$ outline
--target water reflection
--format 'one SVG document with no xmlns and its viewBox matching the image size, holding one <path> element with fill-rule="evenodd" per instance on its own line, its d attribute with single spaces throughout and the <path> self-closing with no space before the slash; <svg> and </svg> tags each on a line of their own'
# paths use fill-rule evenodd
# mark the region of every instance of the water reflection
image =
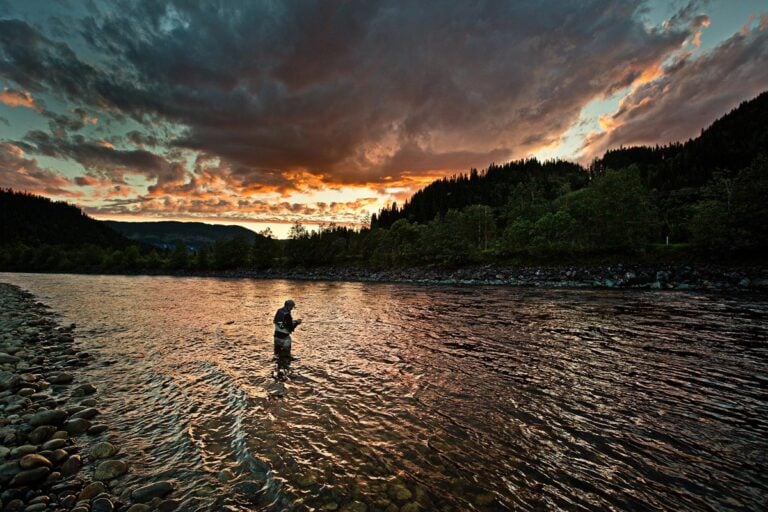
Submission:
<svg viewBox="0 0 768 512">
<path fill-rule="evenodd" d="M 384 510 L 701 509 L 763 509 L 768 491 L 764 470 L 768 448 L 768 304 L 764 297 L 730 297 L 689 294 L 475 288 L 440 288 L 332 283 L 131 277 L 2 275 L 1 279 L 24 285 L 78 325 L 79 342 L 100 361 L 88 369 L 99 388 L 106 420 L 113 423 L 137 471 L 130 479 L 151 475 L 177 480 L 184 510 Z M 293 338 L 293 360 L 274 356 L 272 338 L 274 296 L 300 299 L 304 322 Z"/>
</svg>

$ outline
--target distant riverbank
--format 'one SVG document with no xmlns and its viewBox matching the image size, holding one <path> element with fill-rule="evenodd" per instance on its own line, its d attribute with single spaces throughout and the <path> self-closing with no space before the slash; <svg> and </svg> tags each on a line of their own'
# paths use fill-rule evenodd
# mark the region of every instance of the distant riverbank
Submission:
<svg viewBox="0 0 768 512">
<path fill-rule="evenodd" d="M 571 288 L 677 290 L 708 290 L 768 292 L 768 267 L 763 266 L 685 265 L 632 265 L 617 264 L 600 266 L 592 265 L 556 266 L 477 266 L 449 269 L 434 266 L 405 268 L 377 269 L 359 267 L 280 268 L 261 270 L 252 269 L 214 270 L 137 270 L 133 272 L 104 272 L 108 275 L 155 275 L 294 280 L 399 283 L 435 285 L 538 287 L 543 288 Z"/>
<path fill-rule="evenodd" d="M 429 267 L 380 270 L 360 268 L 329 268 L 249 270 L 245 269 L 217 272 L 203 272 L 185 271 L 180 275 L 190 275 L 321 281 L 346 281 L 402 283 L 440 285 L 468 285 L 513 286 L 559 288 L 622 288 L 666 290 L 741 290 L 768 291 L 768 267 L 730 267 L 710 265 L 700 266 L 644 266 L 619 264 L 601 266 L 543 267 L 483 266 L 452 269 Z"/>
</svg>

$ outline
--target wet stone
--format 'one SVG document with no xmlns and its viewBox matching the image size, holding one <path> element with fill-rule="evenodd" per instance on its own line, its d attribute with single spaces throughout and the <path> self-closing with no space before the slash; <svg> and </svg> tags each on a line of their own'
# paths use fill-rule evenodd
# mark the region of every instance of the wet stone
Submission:
<svg viewBox="0 0 768 512">
<path fill-rule="evenodd" d="M 60 426 L 67 420 L 67 413 L 58 409 L 40 411 L 32 416 L 29 421 L 30 425 L 35 426 L 49 425 Z"/>
<path fill-rule="evenodd" d="M 88 436 L 89 435 L 98 435 L 108 430 L 108 426 L 104 424 L 95 424 L 90 427 L 87 431 Z"/>
<path fill-rule="evenodd" d="M 28 439 L 31 443 L 35 444 L 39 444 L 43 443 L 49 439 L 56 431 L 56 427 L 51 425 L 44 425 L 36 428 L 28 434 Z"/>
<path fill-rule="evenodd" d="M 70 476 L 76 474 L 82 466 L 81 456 L 77 455 L 72 455 L 62 464 L 60 469 L 63 476 Z"/>
<path fill-rule="evenodd" d="M 63 439 L 51 439 L 43 444 L 42 447 L 43 450 L 55 450 L 64 448 L 67 444 L 67 440 Z"/>
<path fill-rule="evenodd" d="M 102 493 L 106 491 L 106 487 L 104 483 L 100 482 L 93 482 L 84 487 L 78 496 L 78 500 L 90 500 Z"/>
<path fill-rule="evenodd" d="M 94 500 L 91 507 L 91 512 L 114 512 L 114 505 L 110 499 L 105 497 L 101 497 Z"/>
<path fill-rule="evenodd" d="M 91 426 L 91 422 L 85 419 L 81 418 L 76 418 L 70 420 L 65 423 L 64 428 L 68 433 L 70 435 L 77 435 L 85 433 Z"/>
<path fill-rule="evenodd" d="M 51 468 L 52 464 L 50 460 L 43 456 L 39 454 L 28 454 L 21 458 L 19 462 L 20 467 L 24 470 L 33 469 L 39 467 L 46 467 Z"/>
<path fill-rule="evenodd" d="M 47 477 L 51 470 L 47 467 L 44 466 L 22 471 L 14 476 L 9 485 L 12 487 L 24 486 L 33 484 L 43 480 Z"/>
<path fill-rule="evenodd" d="M 168 500 L 165 500 L 158 504 L 157 507 L 158 512 L 171 512 L 177 509 L 180 505 L 180 501 L 176 499 L 172 499 Z"/>
<path fill-rule="evenodd" d="M 73 414 L 72 417 L 74 419 L 82 418 L 88 420 L 90 420 L 101 413 L 95 408 L 90 407 L 82 410 Z"/>
<path fill-rule="evenodd" d="M 68 452 L 62 449 L 57 449 L 52 451 L 48 457 L 53 464 L 57 465 L 66 460 L 69 456 Z"/>
<path fill-rule="evenodd" d="M 10 455 L 13 457 L 22 457 L 25 455 L 35 453 L 39 450 L 36 445 L 22 445 L 11 449 Z"/>
<path fill-rule="evenodd" d="M 146 502 L 150 501 L 154 498 L 161 498 L 173 491 L 173 487 L 171 483 L 167 481 L 162 481 L 146 485 L 133 490 L 131 494 L 131 500 L 139 502 Z"/>
<path fill-rule="evenodd" d="M 129 507 L 126 511 L 127 512 L 146 512 L 150 510 L 150 506 L 145 504 L 134 504 Z"/>
<path fill-rule="evenodd" d="M 95 459 L 102 459 L 111 457 L 118 452 L 118 448 L 112 444 L 108 442 L 100 442 L 93 446 L 91 450 L 91 456 Z"/>
<path fill-rule="evenodd" d="M 82 384 L 74 389 L 72 392 L 72 397 L 77 397 L 84 396 L 96 393 L 97 389 L 91 384 Z"/>
<path fill-rule="evenodd" d="M 96 468 L 94 479 L 103 481 L 112 479 L 123 475 L 127 472 L 128 468 L 125 462 L 117 460 L 109 460 L 100 463 Z"/>
<path fill-rule="evenodd" d="M 35 503 L 37 504 L 32 504 L 23 509 L 26 512 L 40 512 L 47 509 L 47 504 L 45 503 Z"/>
</svg>

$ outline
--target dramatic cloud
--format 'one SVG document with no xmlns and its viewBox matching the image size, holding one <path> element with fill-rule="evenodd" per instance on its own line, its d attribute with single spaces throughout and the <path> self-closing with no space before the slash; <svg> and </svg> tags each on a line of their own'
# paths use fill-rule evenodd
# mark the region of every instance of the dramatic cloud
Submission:
<svg viewBox="0 0 768 512">
<path fill-rule="evenodd" d="M 95 0 L 65 7 L 53 2 L 43 15 L 21 7 L 0 19 L 0 100 L 11 136 L 3 139 L 31 165 L 31 157 L 58 159 L 70 174 L 73 186 L 88 190 L 89 207 L 112 213 L 269 218 L 302 215 L 315 219 L 356 217 L 388 200 L 401 199 L 436 177 L 557 148 L 591 103 L 625 95 L 618 111 L 601 119 L 605 132 L 592 135 L 582 149 L 586 159 L 618 144 L 664 142 L 691 135 L 720 114 L 765 88 L 765 18 L 754 18 L 743 31 L 712 51 L 702 39 L 712 21 L 703 1 L 678 2 L 651 21 L 652 2 L 644 0 L 554 0 L 545 4 L 499 0 L 435 3 L 374 0 L 363 2 L 320 0 L 297 3 L 241 0 L 217 1 Z M 358 192 L 335 202 L 340 190 Z"/>
<path fill-rule="evenodd" d="M 72 185 L 70 181 L 55 172 L 40 167 L 35 159 L 28 159 L 20 148 L 12 144 L 0 142 L 0 188 L 10 188 L 38 194 L 65 196 L 71 197 L 79 195 L 65 188 Z"/>
<path fill-rule="evenodd" d="M 549 6 L 547 16 L 540 15 L 538 6 L 503 1 L 445 6 L 386 2 L 313 2 L 298 4 L 230 2 L 224 4 L 190 3 L 124 2 L 107 14 L 85 17 L 80 34 L 94 52 L 108 56 L 109 67 L 83 61 L 69 46 L 52 40 L 24 22 L 15 20 L 0 21 L 3 61 L 0 72 L 30 91 L 55 91 L 73 101 L 147 122 L 165 120 L 185 128 L 172 144 L 219 157 L 245 182 L 277 182 L 276 174 L 301 171 L 321 176 L 325 183 L 360 184 L 398 178 L 401 174 L 422 171 L 454 171 L 521 156 L 553 142 L 576 120 L 582 105 L 593 98 L 609 94 L 633 83 L 660 63 L 690 35 L 690 27 L 663 30 L 647 29 L 636 16 L 641 3 L 602 0 L 575 7 L 570 2 Z"/>
<path fill-rule="evenodd" d="M 746 99 L 750 99 L 768 88 L 768 27 L 761 25 L 756 29 L 735 34 L 711 52 L 694 60 L 685 55 L 665 69 L 661 77 L 638 88 L 623 100 L 617 112 L 602 122 L 603 126 L 609 131 L 592 135 L 585 143 L 584 159 L 588 160 L 603 153 L 607 149 L 619 146 L 663 143 L 686 140 L 697 135 L 702 129 Z"/>
</svg>

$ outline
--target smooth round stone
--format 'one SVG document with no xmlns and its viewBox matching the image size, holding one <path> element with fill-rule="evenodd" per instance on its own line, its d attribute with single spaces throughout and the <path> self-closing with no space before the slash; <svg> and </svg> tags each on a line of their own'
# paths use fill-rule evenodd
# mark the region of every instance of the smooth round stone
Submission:
<svg viewBox="0 0 768 512">
<path fill-rule="evenodd" d="M 29 454 L 24 456 L 20 459 L 19 466 L 24 470 L 34 469 L 35 468 L 44 466 L 45 467 L 51 468 L 52 464 L 50 460 L 43 456 L 39 454 Z"/>
<path fill-rule="evenodd" d="M 67 440 L 63 439 L 51 439 L 43 444 L 42 447 L 43 450 L 55 450 L 64 448 L 67 444 Z"/>
<path fill-rule="evenodd" d="M 86 432 L 91 426 L 91 422 L 85 419 L 81 418 L 76 418 L 68 421 L 64 424 L 64 428 L 68 433 L 70 435 L 78 435 Z"/>
<path fill-rule="evenodd" d="M 90 512 L 88 507 L 86 506 L 78 506 L 74 508 L 69 512 Z"/>
<path fill-rule="evenodd" d="M 37 427 L 37 426 L 48 425 L 60 426 L 65 422 L 68 416 L 67 413 L 59 409 L 55 409 L 51 410 L 46 410 L 38 412 L 31 417 L 29 421 L 30 425 Z"/>
<path fill-rule="evenodd" d="M 83 488 L 83 489 L 78 496 L 78 500 L 90 500 L 102 493 L 106 491 L 106 486 L 101 482 L 92 482 Z"/>
<path fill-rule="evenodd" d="M 66 460 L 69 456 L 68 451 L 61 449 L 55 449 L 51 453 L 47 458 L 56 465 Z"/>
<path fill-rule="evenodd" d="M 116 478 L 123 475 L 128 471 L 128 467 L 125 462 L 118 460 L 109 460 L 100 463 L 96 468 L 94 476 L 94 479 L 102 481 Z"/>
<path fill-rule="evenodd" d="M 69 435 L 66 431 L 59 430 L 54 433 L 51 437 L 51 439 L 68 439 Z"/>
<path fill-rule="evenodd" d="M 93 398 L 89 398 L 81 401 L 81 405 L 87 407 L 95 407 L 97 404 L 97 400 Z"/>
<path fill-rule="evenodd" d="M 34 498 L 29 501 L 29 505 L 40 503 L 47 503 L 50 501 L 50 497 L 45 495 L 41 495 Z"/>
<path fill-rule="evenodd" d="M 171 483 L 167 481 L 160 481 L 134 489 L 131 494 L 131 500 L 138 502 L 146 502 L 150 501 L 154 498 L 161 498 L 173 491 L 173 487 Z"/>
<path fill-rule="evenodd" d="M 92 407 L 90 407 L 82 410 L 74 414 L 73 414 L 71 418 L 82 418 L 88 420 L 90 420 L 101 413 L 98 410 Z"/>
<path fill-rule="evenodd" d="M 25 455 L 35 453 L 38 451 L 37 446 L 33 445 L 22 445 L 11 449 L 10 455 L 13 457 L 22 457 Z"/>
<path fill-rule="evenodd" d="M 108 442 L 100 442 L 93 446 L 91 450 L 91 456 L 95 459 L 102 459 L 111 457 L 118 452 L 118 448 L 112 444 Z"/>
<path fill-rule="evenodd" d="M 74 379 L 74 377 L 71 373 L 65 372 L 61 372 L 48 377 L 47 379 L 49 383 L 58 385 L 71 383 Z"/>
<path fill-rule="evenodd" d="M 27 437 L 30 442 L 34 444 L 39 444 L 43 443 L 49 439 L 56 432 L 57 428 L 51 425 L 43 425 L 36 428 L 29 433 Z"/>
<path fill-rule="evenodd" d="M 39 512 L 43 511 L 47 509 L 47 504 L 45 503 L 35 503 L 37 504 L 32 504 L 28 506 L 24 509 L 24 512 Z"/>
<path fill-rule="evenodd" d="M 48 476 L 51 471 L 48 467 L 43 466 L 20 472 L 14 476 L 10 483 L 10 487 L 17 487 L 30 485 L 43 480 Z"/>
<path fill-rule="evenodd" d="M 412 502 L 410 502 L 399 508 L 400 512 L 418 512 L 422 509 L 421 508 L 418 503 Z"/>
<path fill-rule="evenodd" d="M 77 501 L 77 499 L 74 495 L 70 494 L 60 497 L 59 501 L 62 506 L 68 509 L 73 507 Z"/>
<path fill-rule="evenodd" d="M 82 384 L 74 389 L 72 392 L 72 397 L 79 397 L 88 395 L 96 393 L 97 390 L 96 387 L 91 384 Z"/>
<path fill-rule="evenodd" d="M 61 466 L 60 470 L 63 476 L 70 476 L 76 474 L 82 466 L 81 456 L 77 455 L 71 455 Z"/>
<path fill-rule="evenodd" d="M 129 507 L 126 511 L 127 512 L 147 512 L 150 510 L 150 506 L 145 504 L 134 504 Z"/>
<path fill-rule="evenodd" d="M 16 393 L 20 396 L 24 397 L 28 397 L 34 394 L 36 390 L 34 388 L 24 387 L 26 388 L 22 388 Z"/>
<path fill-rule="evenodd" d="M 62 474 L 58 471 L 52 471 L 46 479 L 45 483 L 48 484 L 53 484 L 61 480 Z"/>
<path fill-rule="evenodd" d="M 95 424 L 90 427 L 87 431 L 88 436 L 89 435 L 98 435 L 108 430 L 108 426 L 104 424 Z"/>
<path fill-rule="evenodd" d="M 91 512 L 114 512 L 114 506 L 111 500 L 105 497 L 101 497 L 94 500 L 91 506 Z"/>
<path fill-rule="evenodd" d="M 8 448 L 4 446 L 0 446 L 0 458 L 5 458 L 10 455 L 11 450 Z"/>
</svg>

